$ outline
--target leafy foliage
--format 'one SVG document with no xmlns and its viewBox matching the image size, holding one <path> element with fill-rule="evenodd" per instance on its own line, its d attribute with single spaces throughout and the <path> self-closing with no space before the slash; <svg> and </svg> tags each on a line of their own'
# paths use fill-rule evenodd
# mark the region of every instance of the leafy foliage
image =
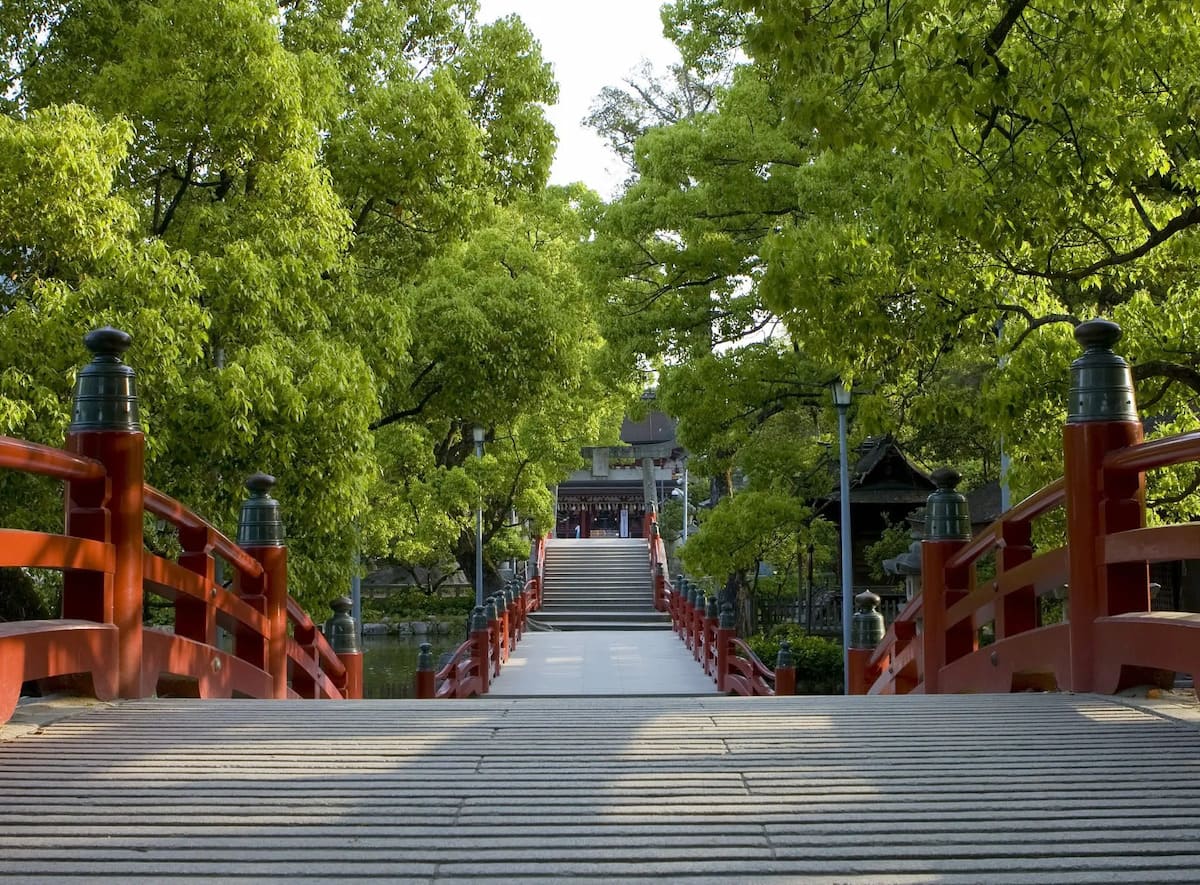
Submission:
<svg viewBox="0 0 1200 885">
<path fill-rule="evenodd" d="M 62 440 L 83 332 L 105 323 L 127 329 L 136 341 L 128 359 L 140 374 L 151 481 L 232 532 L 244 475 L 262 468 L 277 475 L 289 532 L 294 592 L 315 605 L 348 577 L 355 548 L 439 564 L 469 557 L 474 509 L 482 499 L 493 556 L 513 555 L 525 516 L 538 531 L 551 519 L 547 487 L 576 465 L 580 440 L 598 435 L 619 411 L 604 348 L 573 261 L 597 206 L 589 192 L 544 189 L 555 138 L 541 111 L 557 90 L 535 40 L 515 17 L 482 25 L 470 0 L 302 0 L 284 5 L 253 0 L 86 0 L 68 5 L 23 0 L 0 9 L 0 51 L 7 77 L 0 134 L 0 431 L 52 444 Z M 4 477 L 9 523 L 53 525 L 59 505 L 54 490 Z M 488 429 L 488 456 L 476 464 L 469 439 L 475 423 Z"/>
<path fill-rule="evenodd" d="M 838 694 L 842 693 L 843 656 L 840 644 L 827 638 L 808 635 L 796 624 L 779 625 L 768 633 L 760 633 L 748 638 L 747 643 L 768 667 L 775 667 L 782 641 L 789 642 L 796 671 L 797 694 Z"/>
</svg>

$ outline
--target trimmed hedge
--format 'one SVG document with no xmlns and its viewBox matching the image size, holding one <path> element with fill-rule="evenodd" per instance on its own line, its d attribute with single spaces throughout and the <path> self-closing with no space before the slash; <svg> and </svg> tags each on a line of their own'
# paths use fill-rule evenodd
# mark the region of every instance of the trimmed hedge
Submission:
<svg viewBox="0 0 1200 885">
<path fill-rule="evenodd" d="M 747 639 L 748 644 L 768 667 L 774 667 L 781 642 L 785 639 L 790 642 L 796 670 L 797 694 L 841 694 L 843 690 L 843 655 L 840 643 L 824 637 L 808 635 L 798 624 L 782 624 L 767 633 L 760 633 Z"/>
</svg>

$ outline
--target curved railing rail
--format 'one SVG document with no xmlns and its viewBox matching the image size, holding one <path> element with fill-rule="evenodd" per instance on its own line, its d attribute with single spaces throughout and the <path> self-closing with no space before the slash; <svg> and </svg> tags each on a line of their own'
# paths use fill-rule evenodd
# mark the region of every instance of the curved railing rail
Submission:
<svg viewBox="0 0 1200 885">
<path fill-rule="evenodd" d="M 486 695 L 527 630 L 529 615 L 541 607 L 546 538 L 542 537 L 534 540 L 532 576 L 523 584 L 512 582 L 501 592 L 489 598 L 486 606 L 477 607 L 472 614 L 468 638 L 454 650 L 440 668 L 435 670 L 431 643 L 422 643 L 414 680 L 416 698 L 466 698 Z"/>
<path fill-rule="evenodd" d="M 57 569 L 64 572 L 63 616 L 54 620 L 0 623 L 0 723 L 11 716 L 24 683 L 79 674 L 90 675 L 93 693 L 101 699 L 181 693 L 209 697 L 247 696 L 263 698 L 292 696 L 338 698 L 347 696 L 347 667 L 296 601 L 287 597 L 284 618 L 272 618 L 268 574 L 259 560 L 181 503 L 144 482 L 129 497 L 125 474 L 114 475 L 96 458 L 0 436 L 0 468 L 65 481 L 67 488 L 67 535 L 0 528 L 0 567 Z M 176 528 L 182 551 L 177 561 L 147 550 L 140 543 L 120 545 L 115 538 L 113 508 L 132 501 L 141 506 L 135 520 L 140 527 L 142 511 Z M 130 588 L 126 595 L 136 601 L 136 627 L 120 629 L 120 601 L 115 584 L 118 573 L 140 577 L 140 588 Z M 173 625 L 167 629 L 141 624 L 142 595 L 165 600 L 173 607 Z M 121 654 L 134 658 L 133 691 L 120 689 Z M 233 590 L 214 580 L 217 556 L 234 571 Z M 235 637 L 232 652 L 219 647 L 218 627 Z M 272 661 L 271 646 L 290 650 Z M 286 595 L 286 578 L 276 576 L 276 583 Z"/>
<path fill-rule="evenodd" d="M 266 494 L 275 480 L 263 474 L 250 479 L 247 486 L 256 494 L 242 508 L 270 514 L 272 536 L 261 535 L 263 547 L 241 546 L 179 502 L 144 482 L 145 441 L 138 419 L 135 373 L 121 360 L 132 339 L 116 329 L 100 329 L 84 338 L 94 358 L 77 373 L 74 413 L 63 450 L 0 436 L 0 469 L 50 477 L 65 483 L 65 517 L 62 535 L 0 528 L 0 566 L 58 569 L 64 573 L 61 618 L 0 624 L 0 723 L 12 714 L 24 682 L 82 674 L 90 677 L 94 694 L 103 699 L 181 692 L 206 697 L 361 697 L 361 658 L 355 642 L 336 653 L 309 617 L 287 594 L 287 567 L 277 503 Z M 147 514 L 176 528 L 181 552 L 176 560 L 145 548 L 144 525 Z M 167 601 L 174 615 L 171 630 L 145 625 L 143 611 L 147 595 Z M 215 579 L 218 558 L 233 569 L 232 591 Z M 232 652 L 220 646 L 218 628 L 227 629 L 234 637 Z"/>
<path fill-rule="evenodd" d="M 118 631 L 113 621 L 112 607 L 115 549 L 106 537 L 92 538 L 23 530 L 0 529 L 0 566 L 52 569 L 87 577 L 94 592 L 87 611 L 76 617 L 47 620 L 0 623 L 0 724 L 12 717 L 24 682 L 78 674 L 90 675 L 94 695 L 104 701 L 118 696 Z M 104 465 L 94 459 L 9 437 L 0 437 L 0 468 L 32 474 L 75 484 L 77 495 L 90 505 L 96 522 L 107 524 L 109 496 Z"/>
<path fill-rule="evenodd" d="M 867 655 L 865 664 L 852 665 L 852 680 L 873 693 L 908 693 L 920 686 L 923 691 L 1006 691 L 1055 685 L 1064 677 L 1067 658 L 1063 651 L 1063 624 L 1040 624 L 1041 597 L 1063 590 L 1068 581 L 1067 551 L 1065 546 L 1034 554 L 1032 535 L 1035 521 L 1062 508 L 1066 499 L 1064 482 L 1060 478 L 1018 504 L 969 541 L 931 542 L 923 546 L 923 574 L 943 576 L 926 584 L 926 589 L 898 614 L 879 645 Z M 979 567 L 989 561 L 994 576 L 981 580 Z M 980 633 L 987 635 L 990 643 L 980 646 Z M 937 607 L 929 605 L 933 597 L 941 599 Z"/>
<path fill-rule="evenodd" d="M 936 535 L 922 543 L 922 592 L 892 623 L 878 647 L 851 651 L 851 685 L 855 691 L 878 693 L 977 691 L 1008 691 L 1034 687 L 1111 693 L 1141 682 L 1170 686 L 1181 672 L 1200 684 L 1200 613 L 1152 610 L 1150 564 L 1196 559 L 1200 550 L 1200 521 L 1152 527 L 1146 525 L 1145 474 L 1152 470 L 1200 462 L 1200 430 L 1145 443 L 1134 406 L 1132 379 L 1127 364 L 1110 349 L 1121 336 L 1116 325 L 1100 320 L 1082 324 L 1075 333 L 1086 352 L 1072 364 L 1072 397 L 1064 437 L 1064 477 L 1017 505 L 972 540 Z M 1057 509 L 1065 510 L 1066 545 L 1035 553 L 1031 539 L 1033 522 Z M 1062 599 L 1066 617 L 1056 623 L 1041 624 L 1042 598 L 1051 593 Z M 980 564 L 990 558 L 995 576 L 982 578 Z"/>
<path fill-rule="evenodd" d="M 649 544 L 650 567 L 654 578 L 656 607 L 670 614 L 673 629 L 701 667 L 716 683 L 718 691 L 746 696 L 763 695 L 791 695 L 795 693 L 796 677 L 789 650 L 782 651 L 775 669 L 768 668 L 745 642 L 737 637 L 731 606 L 718 615 L 716 598 L 708 598 L 696 587 L 676 587 L 668 575 L 666 552 L 655 512 L 650 512 L 646 519 L 646 534 Z"/>
</svg>

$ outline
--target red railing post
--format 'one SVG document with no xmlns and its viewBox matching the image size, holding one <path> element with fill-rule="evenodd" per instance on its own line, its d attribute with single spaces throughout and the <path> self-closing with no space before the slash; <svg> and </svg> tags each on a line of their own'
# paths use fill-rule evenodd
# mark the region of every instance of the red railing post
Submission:
<svg viewBox="0 0 1200 885">
<path fill-rule="evenodd" d="M 775 676 L 775 687 L 774 692 L 776 696 L 793 696 L 796 692 L 796 674 L 790 642 L 783 640 L 780 645 L 774 670 Z"/>
<path fill-rule="evenodd" d="M 344 678 L 332 680 L 345 699 L 361 699 L 363 695 L 363 654 L 358 635 L 358 626 L 352 615 L 353 603 L 349 596 L 340 596 L 330 604 L 334 613 L 324 626 L 324 634 L 332 649 L 345 669 Z"/>
<path fill-rule="evenodd" d="M 1111 350 L 1122 335 L 1119 325 L 1099 318 L 1076 326 L 1075 337 L 1085 352 L 1071 366 L 1072 381 L 1064 437 L 1064 462 L 1069 558 L 1068 620 L 1071 651 L 1071 691 L 1084 692 L 1093 690 L 1097 663 L 1093 624 L 1098 617 L 1149 609 L 1148 569 L 1145 563 L 1104 566 L 1104 536 L 1144 525 L 1144 476 L 1140 473 L 1119 476 L 1103 474 L 1101 466 L 1106 453 L 1141 442 L 1143 434 L 1134 399 L 1131 373 L 1127 362 Z"/>
<path fill-rule="evenodd" d="M 701 629 L 702 644 L 701 655 L 702 668 L 707 675 L 712 675 L 714 668 L 712 664 L 714 636 L 718 619 L 716 595 L 707 598 Z"/>
<path fill-rule="evenodd" d="M 485 611 L 487 619 L 488 641 L 488 656 L 485 663 L 490 669 L 489 679 L 493 679 L 499 675 L 501 669 L 500 624 L 495 597 L 489 597 L 485 603 Z"/>
<path fill-rule="evenodd" d="M 241 632 L 236 638 L 238 656 L 255 663 L 271 674 L 274 699 L 288 698 L 287 613 L 287 553 L 278 502 L 268 494 L 275 484 L 275 478 L 265 473 L 256 473 L 244 482 L 251 495 L 242 504 L 237 537 L 238 544 L 263 566 L 264 571 L 259 588 L 239 588 L 245 594 L 247 590 L 258 591 L 244 597 L 265 615 L 269 626 L 269 635 L 264 637 Z"/>
<path fill-rule="evenodd" d="M 507 663 L 511 653 L 510 638 L 510 622 L 508 600 L 505 594 L 499 592 L 496 596 L 497 617 L 499 630 L 498 664 Z"/>
<path fill-rule="evenodd" d="M 995 609 L 995 637 L 997 642 L 1036 628 L 1039 620 L 1039 602 L 1033 587 L 1029 586 L 1009 593 Z M 1032 558 L 1032 528 L 1029 522 L 1012 523 L 1001 522 L 999 546 L 996 552 L 996 578 Z"/>
<path fill-rule="evenodd" d="M 135 372 L 120 360 L 132 341 L 128 334 L 108 327 L 90 332 L 83 340 L 94 357 L 77 375 L 72 421 L 66 434 L 66 450 L 101 461 L 109 477 L 107 510 L 93 483 L 67 483 L 66 534 L 112 542 L 115 554 L 115 567 L 111 586 L 106 587 L 102 575 L 67 571 L 64 578 L 63 616 L 116 624 L 118 632 L 118 693 L 121 698 L 141 698 L 154 691 L 142 674 L 144 458 L 144 436 L 140 426 Z"/>
<path fill-rule="evenodd" d="M 215 593 L 215 563 L 212 553 L 215 542 L 213 529 L 207 527 L 179 528 L 179 539 L 182 549 L 178 562 L 180 566 L 202 577 L 209 589 L 202 601 L 181 594 L 174 603 L 174 627 L 175 635 L 190 639 L 212 648 L 217 648 L 217 629 L 216 608 L 213 604 Z M 217 672 L 210 667 L 198 679 L 198 693 L 201 698 L 217 696 Z M 157 680 L 158 674 L 146 674 L 147 681 Z M 214 659 L 211 666 L 219 667 L 221 661 Z"/>
<path fill-rule="evenodd" d="M 651 521 L 648 525 L 648 539 L 650 559 L 650 565 L 654 587 L 654 601 L 655 609 L 660 612 L 667 610 L 666 592 L 667 578 L 667 565 L 664 559 L 665 548 L 662 541 L 659 527 L 656 521 Z M 652 512 L 650 519 L 655 519 Z"/>
<path fill-rule="evenodd" d="M 471 639 L 473 643 L 473 657 L 476 663 L 480 688 L 479 692 L 482 696 L 488 693 L 490 682 L 490 644 L 489 640 L 490 630 L 486 610 L 480 606 L 476 606 L 473 612 L 471 626 Z"/>
<path fill-rule="evenodd" d="M 722 607 L 716 637 L 716 681 L 718 691 L 725 694 L 728 690 L 729 660 L 731 652 L 731 644 L 736 636 L 734 611 L 731 603 L 725 603 Z"/>
<path fill-rule="evenodd" d="M 703 636 L 702 631 L 706 600 L 702 590 L 697 589 L 693 599 L 693 608 L 690 628 L 692 633 L 692 639 L 691 643 L 694 659 L 699 662 L 701 658 Z"/>
<path fill-rule="evenodd" d="M 884 617 L 877 611 L 880 600 L 880 596 L 868 590 L 855 596 L 856 609 L 851 626 L 851 645 L 849 657 L 849 694 L 861 695 L 867 693 L 879 674 L 870 667 L 870 661 L 875 649 L 883 639 L 885 632 Z"/>
<path fill-rule="evenodd" d="M 970 521 L 965 498 L 954 490 L 961 478 L 957 471 L 945 468 L 934 471 L 932 477 L 938 488 L 926 501 L 926 538 L 922 543 L 922 590 L 924 689 L 927 694 L 938 693 L 941 668 L 974 650 L 976 643 L 974 628 L 971 620 L 955 625 L 947 625 L 947 610 L 967 594 L 969 572 L 964 568 L 949 569 L 947 563 L 970 539 Z"/>
<path fill-rule="evenodd" d="M 436 693 L 434 664 L 431 643 L 421 643 L 417 661 L 415 679 L 415 697 L 419 699 L 433 699 Z"/>
</svg>

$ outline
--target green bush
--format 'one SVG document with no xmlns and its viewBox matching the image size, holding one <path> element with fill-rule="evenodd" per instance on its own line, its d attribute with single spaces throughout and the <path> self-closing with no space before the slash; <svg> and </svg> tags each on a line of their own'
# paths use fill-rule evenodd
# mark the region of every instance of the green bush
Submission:
<svg viewBox="0 0 1200 885">
<path fill-rule="evenodd" d="M 427 594 L 420 588 L 395 589 L 385 597 L 377 599 L 363 599 L 363 618 L 365 622 L 377 622 L 385 620 L 402 621 L 443 621 L 452 622 L 465 621 L 474 604 L 474 591 L 450 596 Z"/>
<path fill-rule="evenodd" d="M 835 641 L 824 637 L 808 635 L 798 624 L 783 624 L 766 633 L 759 633 L 746 641 L 767 667 L 774 667 L 782 640 L 790 642 L 796 671 L 797 694 L 840 694 L 843 689 L 843 658 L 841 645 Z"/>
</svg>

